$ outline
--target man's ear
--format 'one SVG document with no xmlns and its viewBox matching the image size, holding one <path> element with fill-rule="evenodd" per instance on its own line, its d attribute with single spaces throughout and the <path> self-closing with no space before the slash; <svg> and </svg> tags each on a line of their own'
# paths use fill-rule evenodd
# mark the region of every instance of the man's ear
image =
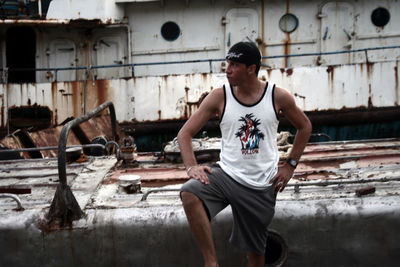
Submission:
<svg viewBox="0 0 400 267">
<path fill-rule="evenodd" d="M 251 65 L 247 67 L 248 74 L 255 73 L 256 69 L 256 65 L 254 64 Z"/>
</svg>

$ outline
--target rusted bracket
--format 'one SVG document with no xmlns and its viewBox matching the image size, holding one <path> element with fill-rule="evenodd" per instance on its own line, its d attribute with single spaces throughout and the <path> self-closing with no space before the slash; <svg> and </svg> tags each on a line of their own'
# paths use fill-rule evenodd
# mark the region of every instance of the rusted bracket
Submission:
<svg viewBox="0 0 400 267">
<path fill-rule="evenodd" d="M 108 107 L 110 111 L 110 115 L 113 139 L 117 142 L 119 138 L 116 131 L 116 118 L 114 106 L 111 101 L 107 101 L 88 113 L 65 124 L 61 131 L 58 147 L 58 170 L 60 183 L 57 187 L 49 212 L 47 216 L 49 222 L 56 220 L 60 220 L 60 224 L 70 223 L 74 220 L 80 219 L 84 214 L 74 196 L 70 188 L 67 184 L 66 165 L 66 145 L 69 133 L 71 129 L 92 118 Z"/>
</svg>

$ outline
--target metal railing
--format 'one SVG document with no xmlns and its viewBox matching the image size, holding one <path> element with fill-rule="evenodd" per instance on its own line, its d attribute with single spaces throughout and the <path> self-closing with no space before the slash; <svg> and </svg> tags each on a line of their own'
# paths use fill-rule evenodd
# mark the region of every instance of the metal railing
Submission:
<svg viewBox="0 0 400 267">
<path fill-rule="evenodd" d="M 11 69 L 7 68 L 0 68 L 3 73 L 3 80 L 8 82 L 8 74 L 10 71 L 15 72 L 29 71 L 40 72 L 52 72 L 54 79 L 55 83 L 58 79 L 58 73 L 61 71 L 71 71 L 86 70 L 86 78 L 91 71 L 97 69 L 124 68 L 131 68 L 131 77 L 135 77 L 135 68 L 142 66 L 168 65 L 179 64 L 202 63 L 208 63 L 209 67 L 209 73 L 213 73 L 213 68 L 212 63 L 226 61 L 226 58 L 217 58 L 215 59 L 206 59 L 190 60 L 168 61 L 164 61 L 141 63 L 120 64 L 104 65 L 96 65 L 69 67 L 41 68 L 15 68 Z M 262 59 L 268 59 L 285 58 L 298 57 L 321 56 L 325 56 L 341 54 L 364 53 L 366 62 L 368 62 L 368 51 L 384 50 L 391 49 L 398 49 L 400 48 L 399 44 L 395 46 L 385 46 L 365 48 L 326 52 L 301 53 L 295 54 L 283 54 L 279 55 L 263 56 Z"/>
</svg>

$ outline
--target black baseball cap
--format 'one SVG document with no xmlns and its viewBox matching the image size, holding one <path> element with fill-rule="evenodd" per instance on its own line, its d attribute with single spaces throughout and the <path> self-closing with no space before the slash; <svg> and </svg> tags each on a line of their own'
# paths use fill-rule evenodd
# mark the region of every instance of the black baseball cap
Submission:
<svg viewBox="0 0 400 267">
<path fill-rule="evenodd" d="M 255 44 L 251 42 L 238 42 L 231 47 L 228 52 L 226 59 L 232 61 L 246 64 L 248 66 L 254 64 L 258 65 L 259 66 L 261 62 L 261 54 L 259 50 Z"/>
</svg>

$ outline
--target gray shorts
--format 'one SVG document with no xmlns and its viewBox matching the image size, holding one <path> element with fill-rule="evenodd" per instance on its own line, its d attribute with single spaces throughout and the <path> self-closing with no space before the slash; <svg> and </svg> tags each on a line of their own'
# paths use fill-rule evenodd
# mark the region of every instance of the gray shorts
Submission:
<svg viewBox="0 0 400 267">
<path fill-rule="evenodd" d="M 233 216 L 233 227 L 230 239 L 229 241 L 234 245 L 247 251 L 250 251 L 260 255 L 265 253 L 267 234 L 267 228 L 273 218 L 275 207 L 276 197 L 272 186 L 262 190 L 255 190 L 244 186 L 235 181 L 229 176 L 218 166 L 212 166 L 212 174 L 208 174 L 210 184 L 206 185 L 195 179 L 191 179 L 182 186 L 181 191 L 191 192 L 202 200 L 210 220 L 213 218 L 228 205 L 231 205 Z"/>
</svg>

